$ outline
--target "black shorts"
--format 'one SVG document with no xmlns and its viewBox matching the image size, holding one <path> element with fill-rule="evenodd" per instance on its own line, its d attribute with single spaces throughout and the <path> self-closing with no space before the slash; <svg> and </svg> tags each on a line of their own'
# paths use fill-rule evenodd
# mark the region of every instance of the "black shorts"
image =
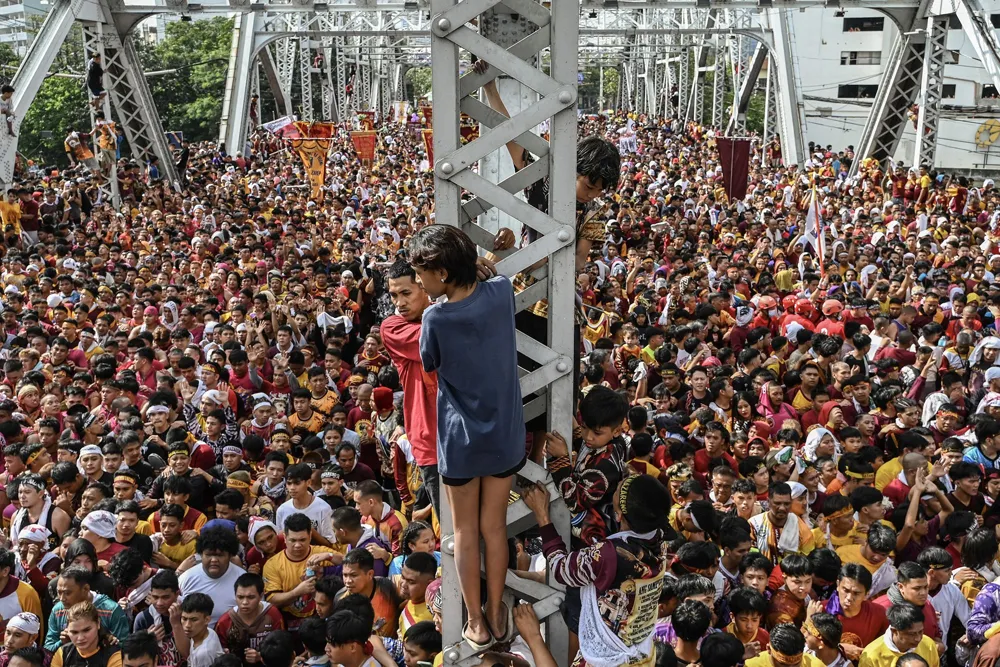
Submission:
<svg viewBox="0 0 1000 667">
<path fill-rule="evenodd" d="M 456 487 L 464 486 L 470 482 L 475 478 L 453 478 L 441 475 L 440 478 L 442 483 L 447 486 Z M 524 457 L 516 466 L 507 471 L 489 476 L 502 479 L 510 477 L 516 474 L 526 465 L 527 457 Z"/>
</svg>

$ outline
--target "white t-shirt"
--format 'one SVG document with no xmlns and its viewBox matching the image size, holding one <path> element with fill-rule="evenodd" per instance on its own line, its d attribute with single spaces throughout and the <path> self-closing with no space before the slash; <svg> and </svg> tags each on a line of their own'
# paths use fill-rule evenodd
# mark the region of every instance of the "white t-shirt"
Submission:
<svg viewBox="0 0 1000 667">
<path fill-rule="evenodd" d="M 205 573 L 203 564 L 198 565 L 182 574 L 179 578 L 179 583 L 182 595 L 188 595 L 199 592 L 204 593 L 213 599 L 214 607 L 209 627 L 214 629 L 220 617 L 230 609 L 236 606 L 235 589 L 235 581 L 246 571 L 230 563 L 226 572 L 219 579 L 213 579 Z"/>
<path fill-rule="evenodd" d="M 189 656 L 187 662 L 189 667 L 210 667 L 218 657 L 225 653 L 217 634 L 213 629 L 209 628 L 207 637 L 197 646 L 194 645 L 194 640 L 191 640 L 191 644 Z"/>
<path fill-rule="evenodd" d="M 304 514 L 309 517 L 318 533 L 333 544 L 336 543 L 332 521 L 333 510 L 327 502 L 317 497 L 313 497 L 312 502 L 306 509 L 297 509 L 290 498 L 277 509 L 275 522 L 281 532 L 283 532 L 286 519 L 296 513 Z"/>
</svg>

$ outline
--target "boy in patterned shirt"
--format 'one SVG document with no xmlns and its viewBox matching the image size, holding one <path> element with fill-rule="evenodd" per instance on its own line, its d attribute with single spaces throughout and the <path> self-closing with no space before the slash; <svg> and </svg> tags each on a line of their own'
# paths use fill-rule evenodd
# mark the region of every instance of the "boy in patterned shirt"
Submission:
<svg viewBox="0 0 1000 667">
<path fill-rule="evenodd" d="M 362 516 L 364 524 L 371 527 L 376 535 L 384 544 L 389 545 L 389 552 L 376 546 L 371 549 L 374 556 L 387 564 L 391 562 L 392 558 L 402 552 L 402 535 L 409 523 L 402 513 L 394 509 L 383 500 L 383 490 L 380 484 L 374 480 L 364 480 L 357 485 L 356 497 L 357 507 Z"/>
</svg>

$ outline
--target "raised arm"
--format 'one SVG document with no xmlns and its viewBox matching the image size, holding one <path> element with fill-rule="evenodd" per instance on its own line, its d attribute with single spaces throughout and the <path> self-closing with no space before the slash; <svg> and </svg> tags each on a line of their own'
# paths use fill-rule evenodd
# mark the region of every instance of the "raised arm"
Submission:
<svg viewBox="0 0 1000 667">
<path fill-rule="evenodd" d="M 486 95 L 489 106 L 494 110 L 508 118 L 510 115 L 499 93 L 495 79 L 487 83 L 483 88 Z M 515 170 L 520 170 L 524 168 L 526 164 L 524 158 L 525 149 L 515 142 L 511 141 L 506 144 L 507 149 L 510 154 Z M 476 74 L 484 74 L 489 66 L 484 60 L 478 60 L 473 67 Z"/>
</svg>

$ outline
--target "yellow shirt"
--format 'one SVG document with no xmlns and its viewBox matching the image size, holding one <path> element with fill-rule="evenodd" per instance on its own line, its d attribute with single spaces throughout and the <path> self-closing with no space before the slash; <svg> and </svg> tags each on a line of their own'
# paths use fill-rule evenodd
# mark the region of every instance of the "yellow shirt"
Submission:
<svg viewBox="0 0 1000 667">
<path fill-rule="evenodd" d="M 9 619 L 21 612 L 30 612 L 42 619 L 42 610 L 39 595 L 32 586 L 22 581 L 18 581 L 14 591 L 0 599 L 0 616 L 5 619 Z"/>
<path fill-rule="evenodd" d="M 895 651 L 886 644 L 886 636 L 882 635 L 864 648 L 859 661 L 859 667 L 894 667 L 902 653 Z M 915 649 L 910 649 L 925 660 L 930 667 L 939 667 L 940 663 L 938 652 L 934 641 L 925 635 Z M 890 628 L 886 633 L 892 633 Z M 748 666 L 751 661 L 747 661 Z"/>
<path fill-rule="evenodd" d="M 433 617 L 425 602 L 419 603 L 414 603 L 408 600 L 405 605 L 403 611 L 400 613 L 398 626 L 399 630 L 399 639 L 404 641 L 406 632 L 412 625 L 422 621 L 432 621 Z"/>
<path fill-rule="evenodd" d="M 169 545 L 165 542 L 160 545 L 159 552 L 176 563 L 180 564 L 188 557 L 195 553 L 196 540 L 192 540 L 185 544 L 182 541 L 173 546 Z"/>
<path fill-rule="evenodd" d="M 308 558 L 318 553 L 330 553 L 330 548 L 312 545 L 307 556 L 300 561 L 294 562 L 289 560 L 286 552 L 282 551 L 268 559 L 264 565 L 263 576 L 265 583 L 264 593 L 266 598 L 270 598 L 274 593 L 280 593 L 290 591 L 300 584 L 304 577 Z M 279 607 L 281 611 L 295 617 L 302 618 L 313 615 L 315 608 L 314 600 L 312 595 L 301 596 L 285 606 Z"/>
<path fill-rule="evenodd" d="M 19 203 L 10 203 L 5 200 L 0 200 L 0 221 L 2 221 L 4 227 L 9 224 L 14 226 L 15 231 L 20 232 L 20 223 L 21 211 Z"/>
<path fill-rule="evenodd" d="M 780 667 L 780 665 L 776 665 L 772 659 L 769 653 L 765 651 L 757 656 L 746 661 L 744 667 Z M 824 663 L 817 657 L 808 653 L 804 653 L 802 658 L 801 667 L 825 667 Z"/>
<path fill-rule="evenodd" d="M 328 390 L 325 395 L 319 398 L 313 397 L 311 400 L 311 406 L 313 410 L 320 413 L 327 419 L 331 416 L 333 408 L 339 403 L 339 399 L 336 393 Z"/>
<path fill-rule="evenodd" d="M 835 550 L 843 546 L 854 544 L 853 538 L 856 531 L 852 528 L 845 536 L 841 537 L 836 536 L 831 532 L 829 536 L 829 540 Z M 827 548 L 827 538 L 826 529 L 817 527 L 812 530 L 814 541 L 818 548 Z"/>
<path fill-rule="evenodd" d="M 837 548 L 836 551 L 843 563 L 855 563 L 861 565 L 867 569 L 873 574 L 881 567 L 883 563 L 873 563 L 863 556 L 861 552 L 861 545 L 855 544 L 850 544 Z"/>
<path fill-rule="evenodd" d="M 136 534 L 150 536 L 154 534 L 151 524 L 147 521 L 141 520 L 137 522 L 136 531 L 135 529 Z"/>
<path fill-rule="evenodd" d="M 876 473 L 875 480 L 875 488 L 881 492 L 892 480 L 897 478 L 902 471 L 902 464 L 899 456 L 888 461 L 881 466 Z M 932 469 L 929 461 L 927 465 L 928 473 Z"/>
<path fill-rule="evenodd" d="M 894 479 L 902 472 L 902 464 L 898 456 L 884 463 L 877 471 L 875 477 L 875 489 L 881 491 Z"/>
<path fill-rule="evenodd" d="M 293 431 L 298 428 L 303 428 L 312 433 L 318 433 L 323 430 L 325 423 L 325 417 L 317 410 L 313 408 L 312 416 L 307 420 L 301 419 L 294 411 L 288 418 L 288 425 Z"/>
</svg>

